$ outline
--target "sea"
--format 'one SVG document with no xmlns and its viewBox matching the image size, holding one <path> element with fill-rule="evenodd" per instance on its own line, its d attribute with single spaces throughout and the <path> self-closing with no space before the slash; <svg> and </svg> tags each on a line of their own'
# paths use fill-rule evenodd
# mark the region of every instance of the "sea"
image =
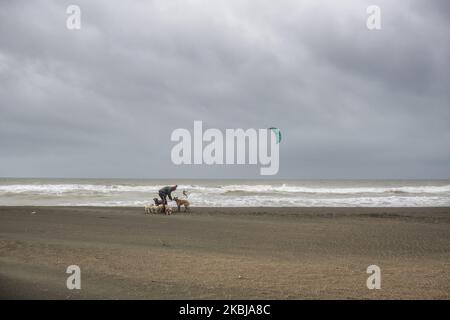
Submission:
<svg viewBox="0 0 450 320">
<path fill-rule="evenodd" d="M 205 207 L 209 206 L 218 207 L 224 206 L 237 207 L 273 206 L 332 207 L 437 207 L 450 206 L 450 180 L 163 180 L 129 179 L 32 179 L 0 178 L 0 206 L 141 206 L 152 202 L 153 198 L 158 197 L 158 191 L 162 186 L 178 184 L 178 189 L 173 195 L 184 199 L 183 190 L 187 192 L 189 201 L 195 206 Z"/>
</svg>

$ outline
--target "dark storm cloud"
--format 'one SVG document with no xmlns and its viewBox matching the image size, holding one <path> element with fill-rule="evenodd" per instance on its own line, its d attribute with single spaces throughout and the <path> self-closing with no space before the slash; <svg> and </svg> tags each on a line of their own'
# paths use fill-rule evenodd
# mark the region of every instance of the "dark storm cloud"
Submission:
<svg viewBox="0 0 450 320">
<path fill-rule="evenodd" d="M 149 177 L 258 177 L 259 168 L 250 166 L 218 167 L 175 167 L 170 161 L 170 134 L 176 127 L 192 128 L 194 120 L 203 120 L 205 127 L 230 128 L 263 128 L 277 125 L 283 132 L 279 177 L 306 178 L 450 178 L 450 100 L 449 96 L 450 14 L 447 1 L 377 1 L 382 13 L 382 31 L 369 31 L 366 27 L 366 9 L 373 1 L 301 1 L 208 1 L 130 1 L 42 1 L 4 1 L 0 3 L 0 176 Z M 82 28 L 78 31 L 67 31 L 65 10 L 69 4 L 79 4 L 82 12 Z"/>
</svg>

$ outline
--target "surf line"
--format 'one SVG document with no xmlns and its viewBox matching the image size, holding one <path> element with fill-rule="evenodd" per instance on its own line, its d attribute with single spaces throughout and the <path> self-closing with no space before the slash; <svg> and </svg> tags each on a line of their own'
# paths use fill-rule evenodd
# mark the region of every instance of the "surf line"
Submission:
<svg viewBox="0 0 450 320">
<path fill-rule="evenodd" d="M 194 121 L 193 136 L 189 130 L 182 128 L 175 129 L 171 135 L 171 141 L 178 142 L 172 149 L 171 154 L 171 160 L 176 165 L 189 165 L 194 164 L 199 165 L 203 164 L 210 165 L 231 165 L 235 164 L 242 165 L 246 164 L 255 165 L 260 164 L 260 175 L 274 175 L 278 173 L 279 169 L 279 149 L 280 135 L 274 128 L 257 130 L 252 128 L 245 130 L 240 128 L 236 129 L 226 129 L 224 134 L 221 130 L 214 128 L 209 128 L 203 132 L 203 125 L 202 121 Z M 203 142 L 209 143 L 203 148 Z"/>
</svg>

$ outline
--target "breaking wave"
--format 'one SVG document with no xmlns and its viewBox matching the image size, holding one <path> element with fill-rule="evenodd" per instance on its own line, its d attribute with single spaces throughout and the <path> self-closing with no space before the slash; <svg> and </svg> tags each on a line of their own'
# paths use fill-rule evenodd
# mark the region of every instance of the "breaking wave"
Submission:
<svg viewBox="0 0 450 320">
<path fill-rule="evenodd" d="M 345 181 L 307 182 L 299 181 L 259 183 L 255 180 L 248 183 L 239 183 L 222 180 L 208 181 L 192 180 L 179 186 L 178 197 L 183 189 L 189 191 L 189 198 L 196 206 L 230 206 L 450 206 L 450 181 Z M 24 181 L 17 179 L 0 179 L 0 205 L 88 205 L 111 206 L 140 206 L 157 196 L 157 191 L 166 183 L 156 183 L 152 181 L 131 181 L 123 180 L 119 181 L 89 180 L 84 181 L 60 180 L 55 181 L 32 179 Z"/>
</svg>

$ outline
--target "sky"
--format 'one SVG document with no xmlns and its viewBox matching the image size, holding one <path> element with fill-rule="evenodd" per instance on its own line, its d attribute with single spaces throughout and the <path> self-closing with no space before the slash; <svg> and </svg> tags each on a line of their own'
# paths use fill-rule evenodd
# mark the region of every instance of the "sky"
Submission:
<svg viewBox="0 0 450 320">
<path fill-rule="evenodd" d="M 170 140 L 171 133 L 178 128 L 193 130 L 194 120 L 202 120 L 205 128 L 279 128 L 283 136 L 280 146 L 280 167 L 275 179 L 449 179 L 450 172 L 450 0 L 420 0 L 268 1 L 264 0 L 140 1 L 15 0 L 0 2 L 0 177 L 152 178 L 261 178 L 258 165 L 207 166 L 203 165 L 173 165 L 170 154 L 175 143 Z M 73 3 L 81 8 L 81 29 L 72 31 L 66 27 L 67 7 Z M 368 6 L 374 4 L 381 8 L 381 30 L 369 30 L 366 25 Z"/>
</svg>

